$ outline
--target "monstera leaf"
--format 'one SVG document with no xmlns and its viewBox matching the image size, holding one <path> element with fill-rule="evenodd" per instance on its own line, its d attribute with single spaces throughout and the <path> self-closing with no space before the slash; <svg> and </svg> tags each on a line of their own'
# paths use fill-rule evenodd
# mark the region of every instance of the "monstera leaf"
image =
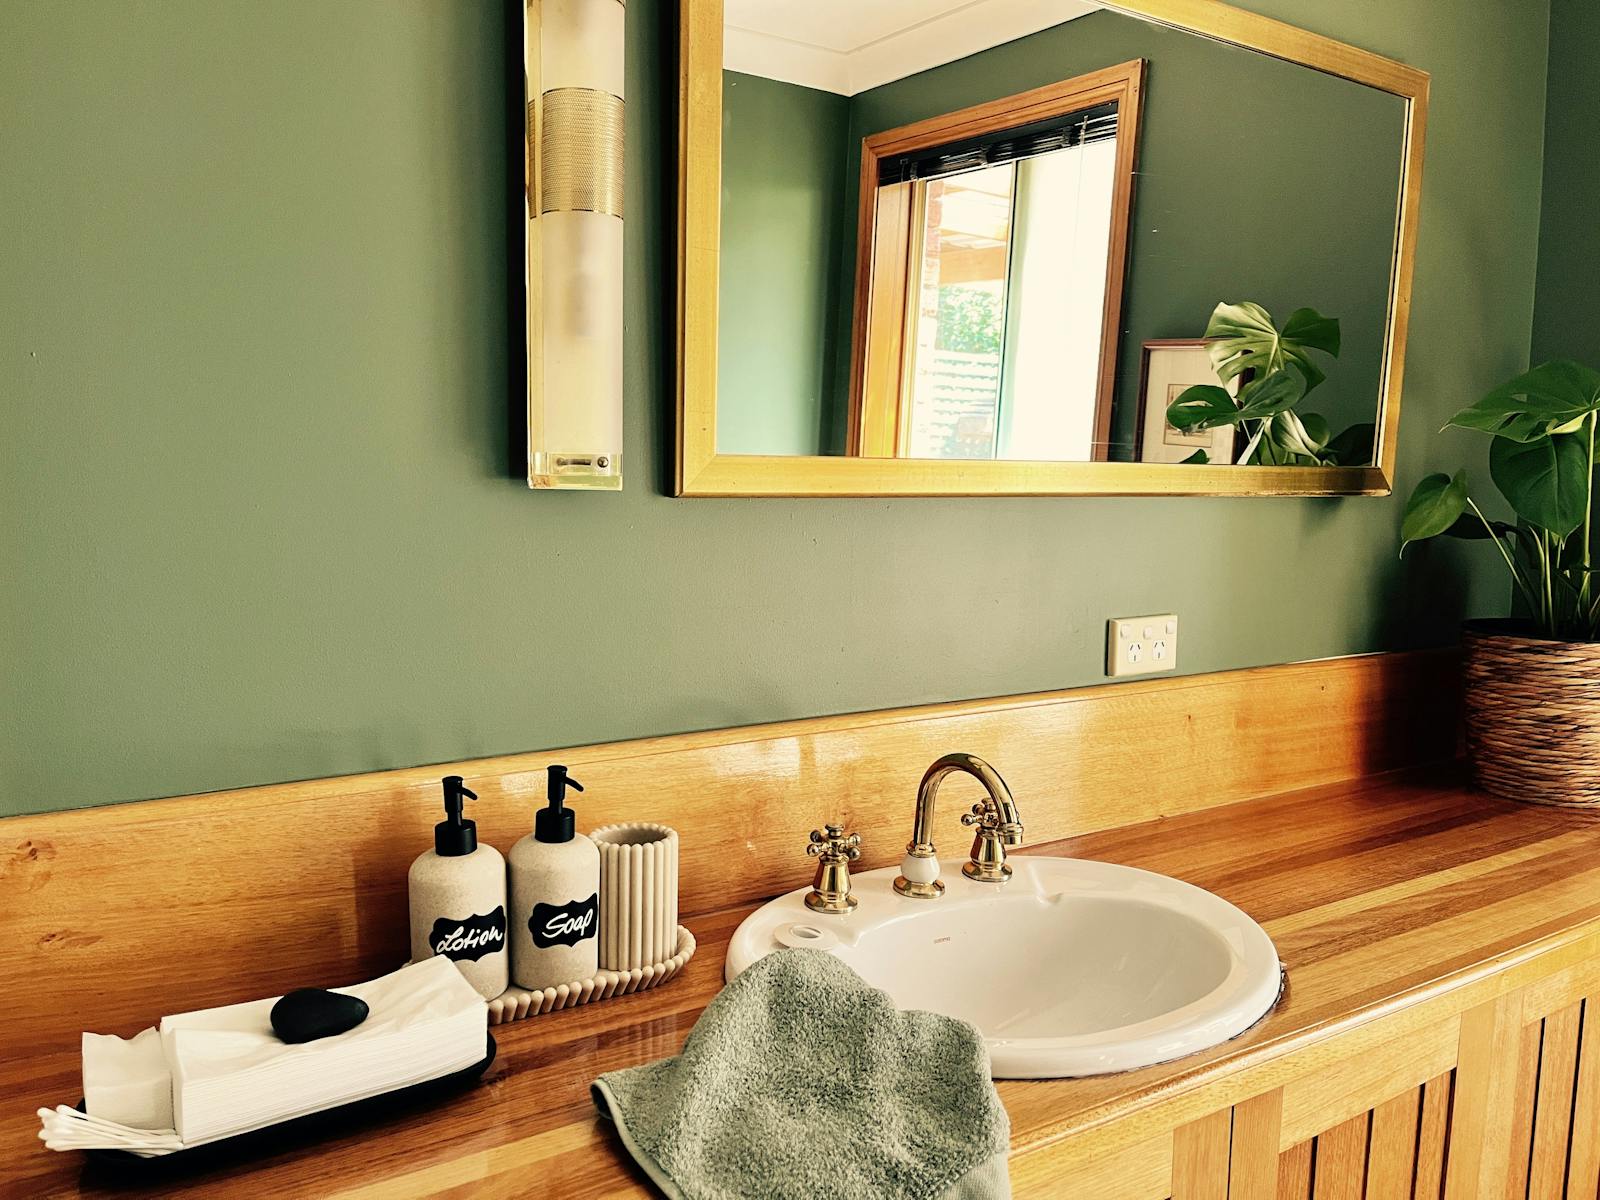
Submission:
<svg viewBox="0 0 1600 1200">
<path fill-rule="evenodd" d="M 1195 385 L 1186 389 L 1172 402 L 1167 412 L 1167 419 L 1175 427 L 1184 431 L 1208 429 L 1218 425 L 1235 423 L 1241 418 L 1237 402 L 1224 388 L 1214 385 Z"/>
<path fill-rule="evenodd" d="M 1271 314 L 1258 304 L 1246 302 L 1235 304 L 1219 303 L 1209 321 L 1205 336 L 1213 340 L 1208 350 L 1214 369 L 1224 383 L 1250 370 L 1260 380 L 1293 364 L 1304 375 L 1305 391 L 1315 389 L 1326 377 L 1310 356 L 1316 350 L 1337 357 L 1340 350 L 1340 327 L 1337 319 L 1325 318 L 1309 307 L 1294 311 L 1280 332 L 1275 326 Z"/>
<path fill-rule="evenodd" d="M 1346 466 L 1367 466 L 1373 464 L 1376 427 L 1372 421 L 1352 425 L 1330 440 L 1326 448 L 1326 454 L 1332 458 L 1335 464 Z"/>
<path fill-rule="evenodd" d="M 1291 368 L 1278 371 L 1245 386 L 1237 400 L 1223 388 L 1215 385 L 1197 385 L 1187 389 L 1168 407 L 1168 421 L 1181 430 L 1200 430 L 1273 416 L 1293 407 L 1305 395 L 1306 381 L 1299 371 Z"/>
<path fill-rule="evenodd" d="M 1403 517 L 1401 554 L 1409 544 L 1450 532 L 1455 528 L 1468 507 L 1469 499 L 1465 470 L 1460 470 L 1453 477 L 1442 473 L 1431 474 L 1419 482 L 1408 503 Z"/>
<path fill-rule="evenodd" d="M 1296 412 L 1297 404 L 1326 378 L 1312 356 L 1314 351 L 1337 357 L 1341 346 L 1339 321 L 1305 307 L 1294 312 L 1280 331 L 1269 312 L 1256 303 L 1218 304 L 1206 328 L 1209 359 L 1220 382 L 1234 385 L 1233 394 L 1224 386 L 1205 384 L 1188 388 L 1168 407 L 1167 420 L 1179 430 L 1196 431 L 1230 425 L 1239 426 L 1247 441 L 1236 461 L 1242 465 L 1338 465 L 1354 461 L 1371 463 L 1372 425 L 1355 426 L 1334 438 L 1326 420 L 1317 414 Z"/>
<path fill-rule="evenodd" d="M 1542 364 L 1497 387 L 1452 419 L 1451 425 L 1492 434 L 1488 455 L 1491 479 L 1515 513 L 1515 522 L 1490 518 L 1468 494 L 1464 473 L 1430 475 L 1419 483 L 1406 510 L 1402 530 L 1403 544 L 1440 535 L 1491 542 L 1510 575 L 1525 620 L 1544 638 L 1581 642 L 1600 642 L 1600 524 L 1591 520 L 1596 504 L 1596 451 L 1600 444 L 1600 372 L 1570 360 Z"/>
<path fill-rule="evenodd" d="M 1291 410 L 1283 412 L 1271 425 L 1271 435 L 1281 450 L 1292 459 L 1304 459 L 1316 463 L 1322 462 L 1324 451 L 1331 437 L 1331 432 L 1325 418 L 1315 413 L 1300 413 Z"/>
<path fill-rule="evenodd" d="M 1588 510 L 1591 463 L 1586 439 L 1568 433 L 1524 443 L 1497 437 L 1491 444 L 1489 458 L 1491 478 L 1518 515 L 1532 526 L 1565 538 L 1581 525 Z"/>
<path fill-rule="evenodd" d="M 1450 425 L 1486 432 L 1516 442 L 1530 442 L 1548 435 L 1573 432 L 1589 414 L 1600 411 L 1600 373 L 1570 360 L 1545 363 L 1492 390 L 1481 401 L 1453 416 Z"/>
</svg>

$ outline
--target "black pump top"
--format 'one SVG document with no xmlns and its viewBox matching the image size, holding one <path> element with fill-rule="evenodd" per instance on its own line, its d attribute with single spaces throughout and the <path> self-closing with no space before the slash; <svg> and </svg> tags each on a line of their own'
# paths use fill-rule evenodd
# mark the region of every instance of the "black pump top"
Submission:
<svg viewBox="0 0 1600 1200">
<path fill-rule="evenodd" d="M 575 835 L 575 819 L 572 811 L 563 807 L 568 788 L 581 792 L 585 789 L 582 785 L 567 775 L 567 767 L 560 765 L 551 765 L 548 769 L 548 806 L 536 813 L 534 835 L 539 842 L 560 843 L 572 841 Z"/>
<path fill-rule="evenodd" d="M 452 857 L 472 854 L 478 848 L 475 821 L 463 819 L 464 798 L 478 799 L 476 794 L 466 788 L 462 776 L 448 776 L 443 779 L 444 803 L 447 819 L 435 825 L 435 851 L 439 856 Z"/>
</svg>

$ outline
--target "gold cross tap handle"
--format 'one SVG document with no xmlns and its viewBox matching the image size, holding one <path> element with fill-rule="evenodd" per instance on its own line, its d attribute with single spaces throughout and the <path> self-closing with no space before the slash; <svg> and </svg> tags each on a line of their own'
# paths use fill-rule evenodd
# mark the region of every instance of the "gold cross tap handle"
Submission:
<svg viewBox="0 0 1600 1200">
<path fill-rule="evenodd" d="M 857 906 L 858 901 L 851 893 L 849 864 L 859 859 L 861 840 L 857 833 L 846 834 L 842 825 L 826 824 L 823 830 L 812 830 L 806 853 L 819 859 L 812 890 L 805 896 L 805 904 L 811 911 L 836 915 L 847 914 Z"/>
</svg>

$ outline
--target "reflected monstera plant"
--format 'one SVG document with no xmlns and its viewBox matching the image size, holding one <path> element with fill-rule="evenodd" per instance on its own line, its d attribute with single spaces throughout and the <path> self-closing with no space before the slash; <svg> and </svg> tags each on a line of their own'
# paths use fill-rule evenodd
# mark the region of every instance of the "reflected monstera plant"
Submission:
<svg viewBox="0 0 1600 1200">
<path fill-rule="evenodd" d="M 1188 388 L 1168 407 L 1167 418 L 1179 430 L 1199 432 L 1225 425 L 1236 425 L 1246 444 L 1234 461 L 1240 465 L 1367 465 L 1371 462 L 1374 426 L 1370 423 L 1355 425 L 1335 437 L 1323 416 L 1297 407 L 1327 377 L 1314 356 L 1321 353 L 1336 359 L 1340 351 L 1340 323 L 1309 308 L 1297 309 L 1279 330 L 1270 313 L 1257 303 L 1218 304 L 1205 329 L 1211 363 L 1223 386 L 1237 382 L 1235 390 L 1212 383 Z M 1192 463 L 1209 463 L 1208 453 L 1201 449 L 1184 461 Z"/>
<path fill-rule="evenodd" d="M 1493 541 L 1532 623 L 1547 638 L 1569 641 L 1600 641 L 1600 589 L 1594 565 L 1594 480 L 1597 425 L 1600 421 L 1600 373 L 1570 360 L 1542 364 L 1490 392 L 1481 401 L 1455 415 L 1449 425 L 1490 434 L 1489 476 L 1518 518 L 1515 523 L 1489 518 L 1473 498 L 1465 470 L 1430 475 L 1419 482 L 1408 503 L 1402 527 L 1402 551 L 1413 542 L 1441 535 Z"/>
</svg>

